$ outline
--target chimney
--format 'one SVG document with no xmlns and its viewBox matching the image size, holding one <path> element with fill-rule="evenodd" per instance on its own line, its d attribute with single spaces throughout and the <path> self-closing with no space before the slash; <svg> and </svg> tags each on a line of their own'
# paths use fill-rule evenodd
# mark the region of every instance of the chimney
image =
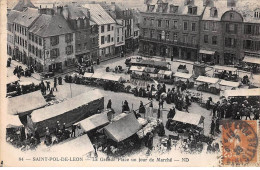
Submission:
<svg viewBox="0 0 260 170">
<path fill-rule="evenodd" d="M 227 0 L 227 7 L 236 7 L 236 0 Z"/>
<path fill-rule="evenodd" d="M 42 8 L 38 9 L 38 11 L 39 14 L 54 15 L 54 9 L 46 8 Z"/>
</svg>

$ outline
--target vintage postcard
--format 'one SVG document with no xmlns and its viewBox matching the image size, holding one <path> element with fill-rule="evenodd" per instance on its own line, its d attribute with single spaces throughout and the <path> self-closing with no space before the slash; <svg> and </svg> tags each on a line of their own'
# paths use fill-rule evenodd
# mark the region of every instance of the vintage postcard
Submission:
<svg viewBox="0 0 260 170">
<path fill-rule="evenodd" d="M 28 167 L 53 166 L 64 167 L 79 166 L 83 167 L 94 166 L 131 166 L 218 167 L 256 167 L 260 166 L 260 50 L 260 2 L 255 0 L 80 0 L 0 0 L 1 63 L 0 142 L 0 167 Z"/>
</svg>

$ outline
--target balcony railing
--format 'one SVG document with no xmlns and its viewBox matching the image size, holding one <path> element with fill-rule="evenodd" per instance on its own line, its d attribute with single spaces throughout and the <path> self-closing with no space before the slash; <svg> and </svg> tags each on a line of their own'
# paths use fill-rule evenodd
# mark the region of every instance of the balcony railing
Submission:
<svg viewBox="0 0 260 170">
<path fill-rule="evenodd" d="M 145 37 L 141 36 L 139 37 L 140 39 L 141 40 L 153 42 L 160 43 L 169 44 L 173 45 L 186 47 L 197 48 L 199 47 L 198 44 L 194 44 L 181 42 L 176 40 L 172 40 L 160 39 Z"/>
</svg>

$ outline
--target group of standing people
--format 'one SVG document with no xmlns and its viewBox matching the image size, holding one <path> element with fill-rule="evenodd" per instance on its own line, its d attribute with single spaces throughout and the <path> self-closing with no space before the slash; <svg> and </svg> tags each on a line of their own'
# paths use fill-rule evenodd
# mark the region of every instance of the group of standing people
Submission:
<svg viewBox="0 0 260 170">
<path fill-rule="evenodd" d="M 53 87 L 51 89 L 51 85 L 50 81 L 45 81 L 45 82 L 44 84 L 43 79 L 41 82 L 39 86 L 40 86 L 41 91 L 43 95 L 44 95 L 48 94 L 45 92 L 49 91 L 51 95 L 52 94 L 53 96 L 53 92 L 54 90 L 58 91 L 57 86 L 59 81 L 59 85 L 62 85 L 62 77 L 59 77 L 58 80 L 55 76 L 53 83 Z"/>
</svg>

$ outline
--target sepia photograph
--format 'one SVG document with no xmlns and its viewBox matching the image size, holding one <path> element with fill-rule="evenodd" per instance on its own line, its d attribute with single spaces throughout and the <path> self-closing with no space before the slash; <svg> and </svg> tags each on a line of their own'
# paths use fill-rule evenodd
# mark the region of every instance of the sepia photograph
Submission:
<svg viewBox="0 0 260 170">
<path fill-rule="evenodd" d="M 259 121 L 260 111 L 260 2 L 256 0 L 0 0 L 1 61 L 0 78 L 1 87 L 0 118 L 0 167 L 145 167 L 260 167 L 260 125 Z"/>
</svg>

